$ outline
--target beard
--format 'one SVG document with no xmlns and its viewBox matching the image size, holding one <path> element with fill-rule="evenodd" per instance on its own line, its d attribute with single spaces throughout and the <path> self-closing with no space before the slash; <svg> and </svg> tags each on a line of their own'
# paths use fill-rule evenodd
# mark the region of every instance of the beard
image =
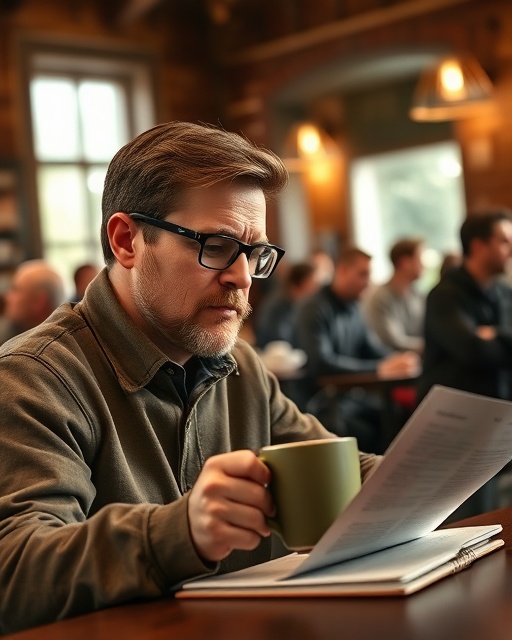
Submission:
<svg viewBox="0 0 512 640">
<path fill-rule="evenodd" d="M 134 293 L 135 305 L 141 314 L 166 343 L 175 348 L 200 357 L 211 357 L 225 355 L 234 347 L 241 327 L 252 311 L 251 305 L 237 290 L 222 291 L 217 294 L 206 296 L 199 301 L 190 314 L 180 314 L 180 310 L 176 307 L 174 315 L 163 314 L 165 307 L 161 302 L 169 297 L 169 289 L 165 290 L 157 285 L 162 281 L 152 254 L 146 251 L 143 257 L 138 286 Z M 221 318 L 206 325 L 200 321 L 201 311 L 210 307 L 230 307 L 236 310 L 236 318 Z M 172 300 L 168 306 L 172 309 Z"/>
<path fill-rule="evenodd" d="M 226 295 L 211 296 L 202 300 L 188 319 L 167 324 L 171 333 L 169 337 L 173 343 L 187 349 L 191 353 L 200 356 L 207 357 L 223 355 L 231 351 L 235 344 L 239 333 L 244 321 L 250 314 L 252 310 L 248 302 L 244 300 L 234 292 L 226 292 Z M 202 308 L 224 306 L 234 307 L 238 313 L 236 319 L 220 319 L 214 324 L 207 327 L 198 320 Z"/>
</svg>

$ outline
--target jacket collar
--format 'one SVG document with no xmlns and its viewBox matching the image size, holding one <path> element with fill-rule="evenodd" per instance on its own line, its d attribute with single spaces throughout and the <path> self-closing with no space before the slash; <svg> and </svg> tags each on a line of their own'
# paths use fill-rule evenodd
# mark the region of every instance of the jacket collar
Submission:
<svg viewBox="0 0 512 640">
<path fill-rule="evenodd" d="M 493 279 L 488 287 L 484 287 L 476 281 L 464 265 L 462 265 L 449 271 L 445 276 L 449 280 L 457 282 L 468 289 L 472 290 L 476 294 L 486 296 L 493 293 L 497 286 L 497 280 Z"/>
<path fill-rule="evenodd" d="M 332 304 L 336 307 L 343 310 L 352 308 L 357 306 L 357 300 L 346 300 L 337 295 L 333 289 L 331 285 L 326 285 L 324 289 L 325 294 L 328 299 L 330 299 Z"/>
<path fill-rule="evenodd" d="M 82 301 L 76 305 L 75 310 L 81 314 L 98 341 L 111 364 L 122 386 L 129 392 L 140 390 L 148 384 L 161 368 L 171 368 L 175 364 L 135 325 L 117 299 L 109 279 L 107 269 L 103 270 L 90 285 Z M 233 357 L 229 354 L 223 357 L 203 358 L 203 363 L 216 376 L 229 373 L 236 369 L 236 363 Z"/>
</svg>

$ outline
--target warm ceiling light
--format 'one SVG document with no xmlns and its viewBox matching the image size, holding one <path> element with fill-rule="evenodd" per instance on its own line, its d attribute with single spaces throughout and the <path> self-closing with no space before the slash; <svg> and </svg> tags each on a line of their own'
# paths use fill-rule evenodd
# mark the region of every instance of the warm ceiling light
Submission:
<svg viewBox="0 0 512 640">
<path fill-rule="evenodd" d="M 325 131 L 314 123 L 305 121 L 294 125 L 289 132 L 285 141 L 282 156 L 287 168 L 291 171 L 303 171 L 309 167 L 311 162 L 317 162 L 333 156 L 339 155 L 340 151 L 337 145 Z"/>
<path fill-rule="evenodd" d="M 439 68 L 440 92 L 444 99 L 448 101 L 461 100 L 467 99 L 467 89 L 462 71 L 461 66 L 458 60 L 445 60 Z"/>
<path fill-rule="evenodd" d="M 471 115 L 474 108 L 488 101 L 492 92 L 492 83 L 478 62 L 472 57 L 468 55 L 458 56 L 453 55 L 439 60 L 435 66 L 426 69 L 421 75 L 414 94 L 410 117 L 417 121 L 437 121 L 457 119 Z"/>
<path fill-rule="evenodd" d="M 316 126 L 309 124 L 303 124 L 298 127 L 297 134 L 297 148 L 300 156 L 308 156 L 315 155 L 322 151 L 322 144 L 320 132 Z"/>
</svg>

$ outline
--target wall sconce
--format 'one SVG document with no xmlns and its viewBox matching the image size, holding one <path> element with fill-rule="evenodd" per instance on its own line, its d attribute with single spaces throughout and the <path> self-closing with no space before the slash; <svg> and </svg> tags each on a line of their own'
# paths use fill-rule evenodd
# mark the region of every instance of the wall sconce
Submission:
<svg viewBox="0 0 512 640">
<path fill-rule="evenodd" d="M 447 56 L 438 61 L 436 65 L 423 71 L 418 82 L 413 98 L 413 103 L 409 113 L 412 120 L 419 121 L 444 121 L 462 118 L 472 115 L 475 108 L 490 100 L 492 92 L 492 83 L 476 59 L 467 54 Z"/>
<path fill-rule="evenodd" d="M 340 155 L 340 151 L 334 140 L 321 128 L 314 123 L 305 121 L 294 125 L 291 129 L 286 138 L 283 149 L 283 160 L 289 171 L 294 171 L 299 172 L 308 170 L 312 163 L 321 162 Z"/>
</svg>

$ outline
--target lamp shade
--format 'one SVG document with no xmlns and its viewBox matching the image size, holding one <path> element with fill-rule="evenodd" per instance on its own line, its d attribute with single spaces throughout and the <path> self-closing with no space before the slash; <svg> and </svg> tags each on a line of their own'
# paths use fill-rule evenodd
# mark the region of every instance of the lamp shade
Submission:
<svg viewBox="0 0 512 640">
<path fill-rule="evenodd" d="M 411 119 L 418 121 L 439 121 L 463 118 L 471 115 L 475 108 L 488 101 L 492 93 L 492 84 L 489 78 L 476 59 L 468 54 L 447 56 L 439 60 L 435 65 L 424 70 L 420 77 L 413 98 L 413 103 L 409 113 Z"/>
</svg>

